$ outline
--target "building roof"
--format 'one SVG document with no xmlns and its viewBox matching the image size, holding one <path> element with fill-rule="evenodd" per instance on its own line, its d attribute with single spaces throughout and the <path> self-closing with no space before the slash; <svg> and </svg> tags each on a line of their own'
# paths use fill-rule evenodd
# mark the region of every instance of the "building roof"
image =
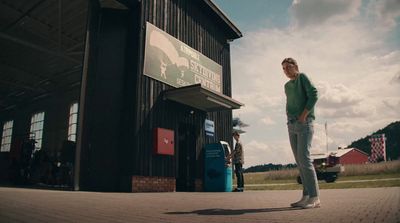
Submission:
<svg viewBox="0 0 400 223">
<path fill-rule="evenodd" d="M 355 150 L 367 156 L 368 156 L 368 154 L 356 148 L 346 148 L 342 149 L 338 149 L 337 151 L 330 153 L 336 156 L 337 157 L 341 157 L 353 150 Z"/>
<path fill-rule="evenodd" d="M 221 18 L 223 22 L 227 25 L 234 34 L 235 35 L 231 36 L 232 39 L 236 39 L 241 37 L 243 36 L 241 32 L 238 28 L 227 16 L 212 0 L 204 0 L 205 3 L 217 14 L 219 18 Z"/>
<path fill-rule="evenodd" d="M 368 156 L 368 154 L 356 148 L 346 148 L 342 149 L 339 149 L 333 152 L 330 152 L 329 155 L 332 155 L 336 157 L 341 157 L 353 150 L 355 150 L 367 156 Z M 317 154 L 311 154 L 312 159 L 323 159 L 328 157 L 328 154 L 326 153 L 319 153 Z"/>
<path fill-rule="evenodd" d="M 201 84 L 192 85 L 164 91 L 164 98 L 174 101 L 196 108 L 207 112 L 218 111 L 226 110 L 239 109 L 243 104 L 227 96 L 207 89 L 201 86 Z"/>
</svg>

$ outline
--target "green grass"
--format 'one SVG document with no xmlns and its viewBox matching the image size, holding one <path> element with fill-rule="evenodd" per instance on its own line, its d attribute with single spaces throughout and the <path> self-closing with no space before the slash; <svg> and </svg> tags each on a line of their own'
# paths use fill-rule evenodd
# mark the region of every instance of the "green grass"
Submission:
<svg viewBox="0 0 400 223">
<path fill-rule="evenodd" d="M 319 181 L 320 189 L 332 189 L 355 188 L 366 188 L 389 187 L 400 187 L 400 170 L 399 172 L 400 161 L 393 161 L 390 162 L 375 164 L 353 165 L 348 167 L 345 166 L 345 172 L 339 174 L 339 178 L 333 183 L 327 183 L 324 181 Z M 297 169 L 293 169 L 289 170 L 273 171 L 268 172 L 254 173 L 244 173 L 246 191 L 247 190 L 298 190 L 302 189 L 302 185 L 297 184 L 296 179 L 298 173 Z M 233 185 L 236 185 L 235 179 L 233 183 Z"/>
<path fill-rule="evenodd" d="M 395 180 L 393 181 L 384 181 L 380 182 L 378 181 L 370 182 L 348 183 L 329 183 L 320 182 L 319 186 L 321 190 L 322 189 L 339 189 L 360 188 L 369 188 L 390 187 L 400 187 L 400 180 Z M 257 186 L 246 187 L 246 184 L 245 186 L 245 190 L 300 190 L 302 189 L 302 185 L 296 184 L 291 184 L 289 185 L 285 185 L 281 186 L 275 185 L 269 186 L 265 185 Z"/>
<path fill-rule="evenodd" d="M 400 178 L 400 173 L 389 173 L 387 174 L 376 174 L 370 175 L 352 176 L 345 176 L 339 175 L 338 181 L 358 180 L 362 180 L 377 179 L 397 178 Z"/>
<path fill-rule="evenodd" d="M 320 184 L 320 188 L 323 189 L 333 189 L 352 188 L 369 188 L 388 187 L 400 187 L 400 179 L 396 179 L 398 180 L 382 181 L 378 181 L 358 182 L 348 182 L 350 183 L 345 182 L 331 183 Z"/>
<path fill-rule="evenodd" d="M 400 174 L 395 175 L 392 174 L 388 175 L 377 175 L 344 177 L 340 178 L 336 182 L 332 183 L 327 183 L 324 181 L 319 181 L 319 185 L 320 189 L 333 189 L 356 188 L 366 188 L 389 187 L 400 187 Z M 248 186 L 245 185 L 246 190 L 298 190 L 302 189 L 302 185 L 297 184 L 295 180 L 288 181 L 276 180 L 266 182 L 263 184 L 247 184 Z M 358 180 L 361 182 L 353 182 Z"/>
</svg>

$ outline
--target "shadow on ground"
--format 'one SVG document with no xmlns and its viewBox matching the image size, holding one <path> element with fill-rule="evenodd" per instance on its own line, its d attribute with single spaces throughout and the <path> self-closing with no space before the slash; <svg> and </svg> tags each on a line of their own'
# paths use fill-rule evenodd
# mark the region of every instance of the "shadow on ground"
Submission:
<svg viewBox="0 0 400 223">
<path fill-rule="evenodd" d="M 177 214 L 175 215 L 184 214 L 188 214 L 209 215 L 240 215 L 250 213 L 272 212 L 285 211 L 292 211 L 301 210 L 301 208 L 283 207 L 281 208 L 271 208 L 251 209 L 236 209 L 238 210 L 232 209 L 210 209 L 196 210 L 189 212 L 168 212 L 165 214 Z"/>
</svg>

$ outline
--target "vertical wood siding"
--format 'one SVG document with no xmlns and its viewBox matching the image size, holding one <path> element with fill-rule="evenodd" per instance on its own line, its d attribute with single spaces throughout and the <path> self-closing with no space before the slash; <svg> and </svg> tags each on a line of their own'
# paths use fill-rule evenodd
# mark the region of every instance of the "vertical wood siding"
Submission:
<svg viewBox="0 0 400 223">
<path fill-rule="evenodd" d="M 232 111 L 206 113 L 175 102 L 163 100 L 161 92 L 172 87 L 143 75 L 144 42 L 145 38 L 145 28 L 146 20 L 215 61 L 223 67 L 223 94 L 231 97 L 230 56 L 229 46 L 226 35 L 217 17 L 202 0 L 143 0 L 139 3 L 141 18 L 139 22 L 141 26 L 139 38 L 139 54 L 138 61 L 139 65 L 136 80 L 136 101 L 134 141 L 133 150 L 133 175 L 156 176 L 176 176 L 176 164 L 179 148 L 175 148 L 175 156 L 157 156 L 152 154 L 153 138 L 152 131 L 155 126 L 174 130 L 177 136 L 179 122 L 195 125 L 198 136 L 196 152 L 197 156 L 196 166 L 197 178 L 202 176 L 202 148 L 207 143 L 224 140 L 232 144 Z M 204 131 L 204 121 L 206 117 L 214 121 L 216 130 L 214 139 L 206 138 Z M 192 116 L 189 111 L 195 111 Z"/>
</svg>

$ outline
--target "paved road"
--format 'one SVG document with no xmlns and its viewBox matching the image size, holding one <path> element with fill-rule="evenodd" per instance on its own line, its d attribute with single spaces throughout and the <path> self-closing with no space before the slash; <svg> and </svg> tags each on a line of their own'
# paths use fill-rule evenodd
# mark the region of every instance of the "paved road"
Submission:
<svg viewBox="0 0 400 223">
<path fill-rule="evenodd" d="M 107 193 L 63 191 L 0 187 L 0 223 L 21 222 L 127 222 L 180 222 L 187 223 L 200 222 L 205 223 L 224 222 L 249 222 L 253 223 L 262 222 L 272 222 L 285 223 L 289 222 L 348 223 L 370 223 L 377 222 L 400 223 L 400 187 L 360 189 L 337 189 L 321 190 L 321 196 L 322 208 L 308 210 L 289 208 L 288 204 L 299 198 L 300 190 L 247 191 L 240 193 L 205 193 L 200 192 L 190 193 L 183 192 L 165 193 Z"/>
</svg>

